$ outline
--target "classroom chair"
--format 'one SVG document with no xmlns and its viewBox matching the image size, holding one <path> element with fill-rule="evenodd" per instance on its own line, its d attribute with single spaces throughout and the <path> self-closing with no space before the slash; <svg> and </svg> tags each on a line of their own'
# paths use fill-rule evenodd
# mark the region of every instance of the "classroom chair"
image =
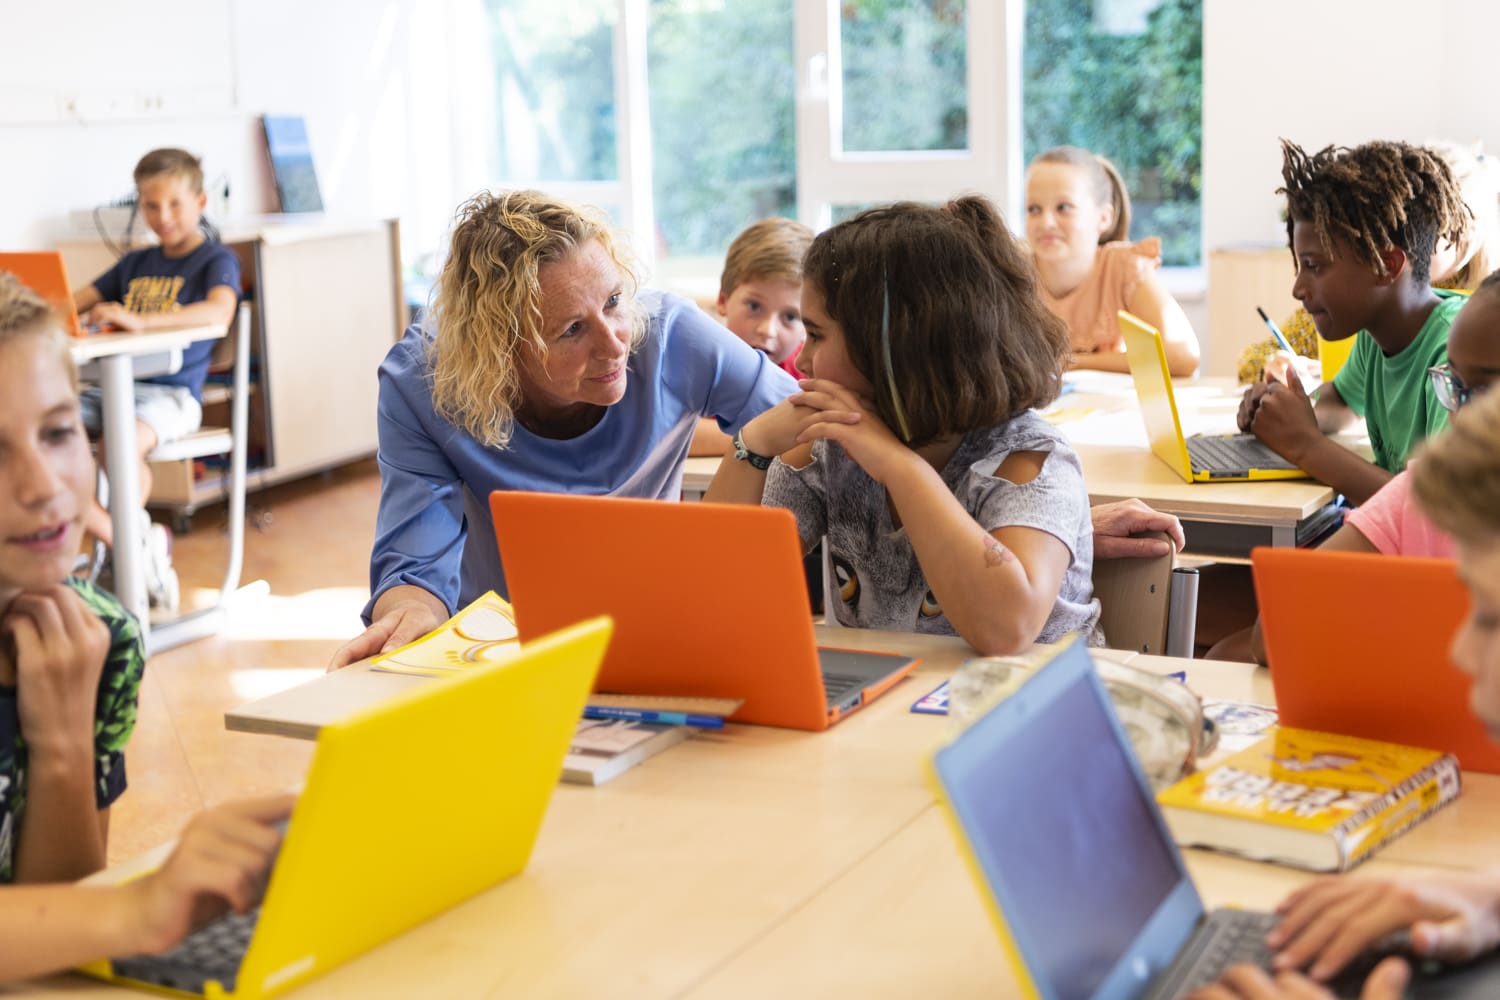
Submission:
<svg viewBox="0 0 1500 1000">
<path fill-rule="evenodd" d="M 225 492 L 228 511 L 229 543 L 224 576 L 213 605 L 182 616 L 166 626 L 153 629 L 150 648 L 154 651 L 207 635 L 215 630 L 228 597 L 238 589 L 242 571 L 245 522 L 248 434 L 248 411 L 251 327 L 251 305 L 242 301 L 226 338 L 215 350 L 215 367 L 221 362 L 220 349 L 227 350 L 232 359 L 232 381 L 229 428 L 203 426 L 195 433 L 157 447 L 147 457 L 152 462 L 186 460 L 229 454 L 228 482 Z"/>
<path fill-rule="evenodd" d="M 1095 559 L 1092 578 L 1094 594 L 1101 602 L 1101 622 L 1107 647 L 1149 654 L 1192 657 L 1197 611 L 1197 570 L 1175 566 L 1175 554 L 1169 550 L 1167 554 L 1152 558 Z M 1157 532 L 1149 536 L 1166 540 L 1167 535 Z"/>
</svg>

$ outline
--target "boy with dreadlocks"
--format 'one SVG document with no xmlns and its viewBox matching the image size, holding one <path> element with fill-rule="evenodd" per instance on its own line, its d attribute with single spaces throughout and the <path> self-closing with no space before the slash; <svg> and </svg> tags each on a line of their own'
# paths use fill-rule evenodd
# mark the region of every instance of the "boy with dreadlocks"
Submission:
<svg viewBox="0 0 1500 1000">
<path fill-rule="evenodd" d="M 1411 448 L 1446 424 L 1447 413 L 1434 394 L 1427 371 L 1445 360 L 1448 329 L 1465 299 L 1461 294 L 1429 288 L 1429 263 L 1438 240 L 1462 241 L 1471 219 L 1448 163 L 1431 150 L 1396 142 L 1374 142 L 1352 148 L 1330 146 L 1311 156 L 1283 139 L 1287 227 L 1296 273 L 1292 294 L 1304 305 L 1323 337 L 1331 342 L 1357 336 L 1350 358 L 1332 382 L 1318 389 L 1315 406 L 1295 376 L 1250 387 L 1242 400 L 1238 424 L 1313 477 L 1343 493 L 1353 504 L 1361 504 L 1404 467 Z M 1376 461 L 1372 464 L 1324 436 L 1345 426 L 1356 416 L 1364 416 Z"/>
</svg>

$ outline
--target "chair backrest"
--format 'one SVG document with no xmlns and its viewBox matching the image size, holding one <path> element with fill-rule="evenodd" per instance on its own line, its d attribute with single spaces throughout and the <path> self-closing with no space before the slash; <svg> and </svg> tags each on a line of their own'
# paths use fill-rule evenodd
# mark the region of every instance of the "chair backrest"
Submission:
<svg viewBox="0 0 1500 1000">
<path fill-rule="evenodd" d="M 1159 655 L 1166 654 L 1174 557 L 1169 545 L 1168 553 L 1158 557 L 1096 559 L 1093 568 L 1093 593 L 1101 602 L 1101 622 L 1107 647 Z M 1166 540 L 1166 534 L 1157 532 L 1147 536 Z"/>
</svg>

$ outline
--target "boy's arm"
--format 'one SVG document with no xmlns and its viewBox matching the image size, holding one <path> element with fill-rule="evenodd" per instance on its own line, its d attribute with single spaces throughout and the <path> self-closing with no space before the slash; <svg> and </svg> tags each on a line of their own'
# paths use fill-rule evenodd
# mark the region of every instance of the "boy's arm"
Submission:
<svg viewBox="0 0 1500 1000">
<path fill-rule="evenodd" d="M 27 750 L 27 788 L 15 851 L 15 882 L 71 881 L 104 867 L 108 812 L 97 805 L 95 730 L 97 694 L 111 638 L 109 629 L 72 588 L 61 583 L 43 592 L 24 592 L 15 599 L 0 625 L 15 646 L 19 722 Z"/>
<path fill-rule="evenodd" d="M 75 311 L 81 315 L 102 301 L 102 297 L 92 283 L 73 291 L 73 302 Z"/>
<path fill-rule="evenodd" d="M 99 303 L 89 312 L 88 321 L 111 324 L 127 331 L 136 332 L 188 326 L 211 326 L 227 328 L 234 316 L 238 305 L 238 296 L 231 286 L 222 285 L 212 288 L 203 300 L 183 306 L 172 312 L 147 314 L 131 312 L 118 303 Z"/>
<path fill-rule="evenodd" d="M 245 913 L 260 898 L 265 872 L 282 838 L 274 824 L 287 819 L 295 802 L 290 795 L 228 803 L 199 815 L 189 825 L 171 856 L 157 872 L 125 885 L 98 888 L 62 885 L 0 887 L 0 940 L 24 943 L 24 947 L 0 948 L 0 983 L 63 970 L 104 956 L 161 952 L 174 945 L 204 918 L 227 907 Z"/>
</svg>

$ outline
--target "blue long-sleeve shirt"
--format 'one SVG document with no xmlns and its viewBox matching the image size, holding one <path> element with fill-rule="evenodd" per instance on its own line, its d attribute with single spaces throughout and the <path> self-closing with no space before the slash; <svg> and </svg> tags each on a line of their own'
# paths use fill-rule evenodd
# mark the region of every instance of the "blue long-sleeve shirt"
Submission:
<svg viewBox="0 0 1500 1000">
<path fill-rule="evenodd" d="M 367 623 L 378 596 L 393 586 L 412 583 L 442 599 L 451 613 L 489 589 L 508 595 L 487 502 L 492 490 L 529 490 L 676 500 L 680 493 L 683 466 L 698 420 L 712 416 L 730 433 L 797 390 L 795 382 L 760 353 L 749 347 L 691 302 L 669 293 L 641 291 L 635 304 L 648 318 L 646 337 L 630 358 L 625 393 L 591 430 L 569 440 L 541 438 L 517 424 L 505 449 L 489 448 L 433 411 L 426 336 L 416 325 L 393 347 L 379 369 L 379 459 L 382 487 L 371 565 L 371 599 L 363 611 Z"/>
</svg>

